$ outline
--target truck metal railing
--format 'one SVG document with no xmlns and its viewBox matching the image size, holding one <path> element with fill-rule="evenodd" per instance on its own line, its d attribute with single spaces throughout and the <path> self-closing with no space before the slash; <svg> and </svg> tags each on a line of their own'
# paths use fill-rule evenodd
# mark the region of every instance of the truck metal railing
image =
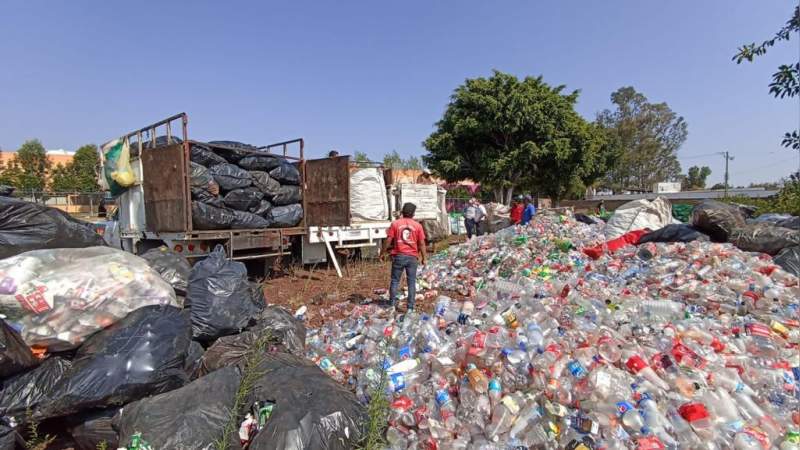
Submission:
<svg viewBox="0 0 800 450">
<path fill-rule="evenodd" d="M 288 140 L 287 141 L 271 144 L 266 146 L 258 147 L 258 149 L 264 151 L 264 149 L 267 153 L 274 154 L 273 149 L 281 148 L 282 154 L 281 156 L 286 159 L 300 161 L 304 160 L 304 141 L 301 137 L 296 139 Z M 297 144 L 299 147 L 299 157 L 289 156 L 288 151 L 293 144 Z"/>
</svg>

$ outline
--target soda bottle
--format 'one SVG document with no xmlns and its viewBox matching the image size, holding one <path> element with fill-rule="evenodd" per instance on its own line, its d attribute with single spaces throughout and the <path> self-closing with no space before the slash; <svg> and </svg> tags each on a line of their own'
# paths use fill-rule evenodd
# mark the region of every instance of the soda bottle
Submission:
<svg viewBox="0 0 800 450">
<path fill-rule="evenodd" d="M 475 364 L 469 364 L 466 369 L 467 373 L 467 377 L 469 381 L 471 387 L 474 391 L 478 393 L 483 394 L 487 393 L 489 385 L 488 380 L 486 376 L 483 372 L 479 370 Z"/>
</svg>

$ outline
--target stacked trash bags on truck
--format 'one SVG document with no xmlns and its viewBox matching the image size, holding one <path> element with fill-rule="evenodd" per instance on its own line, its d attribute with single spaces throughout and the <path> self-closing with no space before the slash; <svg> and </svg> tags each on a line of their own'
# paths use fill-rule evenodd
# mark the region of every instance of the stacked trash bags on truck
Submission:
<svg viewBox="0 0 800 450">
<path fill-rule="evenodd" d="M 281 307 L 267 305 L 261 286 L 249 281 L 243 263 L 227 260 L 223 246 L 192 266 L 182 256 L 162 246 L 139 257 L 110 247 L 94 246 L 90 239 L 67 248 L 49 248 L 52 240 L 44 236 L 37 242 L 32 240 L 0 260 L 0 450 L 24 448 L 53 436 L 52 448 L 227 449 L 352 448 L 361 438 L 365 412 L 353 393 L 337 384 L 304 356 L 306 331 L 303 323 Z M 15 232 L 0 221 L 0 240 Z M 0 217 L 19 207 L 1 204 Z M 60 224 L 64 218 L 50 214 L 49 219 Z"/>
<path fill-rule="evenodd" d="M 302 177 L 297 165 L 280 156 L 260 151 L 254 146 L 231 141 L 213 141 L 206 143 L 191 143 L 190 169 L 193 227 L 200 230 L 221 229 L 285 228 L 299 225 L 303 217 L 302 194 Z"/>
</svg>

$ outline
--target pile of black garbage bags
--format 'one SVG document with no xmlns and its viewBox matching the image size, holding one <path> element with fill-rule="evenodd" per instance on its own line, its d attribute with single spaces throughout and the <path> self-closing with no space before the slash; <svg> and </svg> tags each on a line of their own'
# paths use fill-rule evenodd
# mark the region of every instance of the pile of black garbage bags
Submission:
<svg viewBox="0 0 800 450">
<path fill-rule="evenodd" d="M 293 227 L 300 224 L 304 213 L 302 203 L 302 176 L 297 164 L 281 156 L 268 153 L 250 145 L 232 141 L 211 141 L 207 143 L 191 143 L 190 169 L 193 227 L 199 230 L 230 229 L 279 228 Z"/>
<path fill-rule="evenodd" d="M 707 200 L 693 207 L 690 224 L 671 224 L 642 236 L 638 243 L 653 242 L 687 242 L 699 239 L 722 243 L 728 242 L 745 251 L 764 253 L 773 257 L 774 262 L 788 272 L 800 277 L 800 217 L 783 214 L 764 214 L 753 218 L 753 208 L 711 200 Z"/>
<path fill-rule="evenodd" d="M 21 336 L 17 323 L 0 318 L 0 450 L 24 448 L 31 443 L 31 424 L 35 426 L 40 439 L 48 434 L 56 438 L 52 448 L 72 447 L 81 450 L 128 448 L 134 442 L 155 450 L 221 448 L 237 449 L 354 448 L 362 437 L 366 412 L 353 393 L 335 382 L 304 356 L 306 332 L 303 323 L 283 308 L 267 305 L 261 286 L 249 281 L 243 263 L 226 260 L 224 249 L 219 245 L 208 257 L 191 266 L 181 255 L 162 247 L 143 255 L 150 268 L 175 289 L 179 305 L 157 304 L 138 308 L 89 336 L 73 349 L 50 351 L 46 348 L 31 348 Z"/>
</svg>

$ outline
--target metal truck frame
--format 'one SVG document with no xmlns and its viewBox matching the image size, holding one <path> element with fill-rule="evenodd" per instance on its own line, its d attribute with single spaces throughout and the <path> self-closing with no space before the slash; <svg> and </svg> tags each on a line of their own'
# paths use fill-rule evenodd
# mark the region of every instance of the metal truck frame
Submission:
<svg viewBox="0 0 800 450">
<path fill-rule="evenodd" d="M 216 244 L 224 244 L 229 258 L 237 260 L 259 259 L 288 254 L 291 237 L 306 234 L 305 220 L 295 227 L 287 228 L 213 230 L 194 230 L 192 224 L 189 162 L 191 143 L 188 134 L 188 114 L 180 113 L 126 134 L 120 138 L 129 140 L 136 137 L 136 143 L 131 150 L 131 164 L 138 180 L 118 198 L 118 225 L 119 244 L 122 249 L 137 254 L 160 245 L 166 245 L 189 258 L 205 257 Z M 285 159 L 297 161 L 304 186 L 306 175 L 304 157 L 304 140 L 300 138 L 261 147 L 257 150 L 269 153 L 280 148 Z M 180 121 L 182 142 L 173 142 L 173 123 Z M 299 148 L 299 156 L 292 156 L 287 153 L 291 147 Z M 166 145 L 156 145 L 159 136 L 166 136 Z M 105 163 L 103 152 L 100 150 L 101 170 Z M 303 200 L 304 211 L 306 195 L 304 191 Z"/>
</svg>

